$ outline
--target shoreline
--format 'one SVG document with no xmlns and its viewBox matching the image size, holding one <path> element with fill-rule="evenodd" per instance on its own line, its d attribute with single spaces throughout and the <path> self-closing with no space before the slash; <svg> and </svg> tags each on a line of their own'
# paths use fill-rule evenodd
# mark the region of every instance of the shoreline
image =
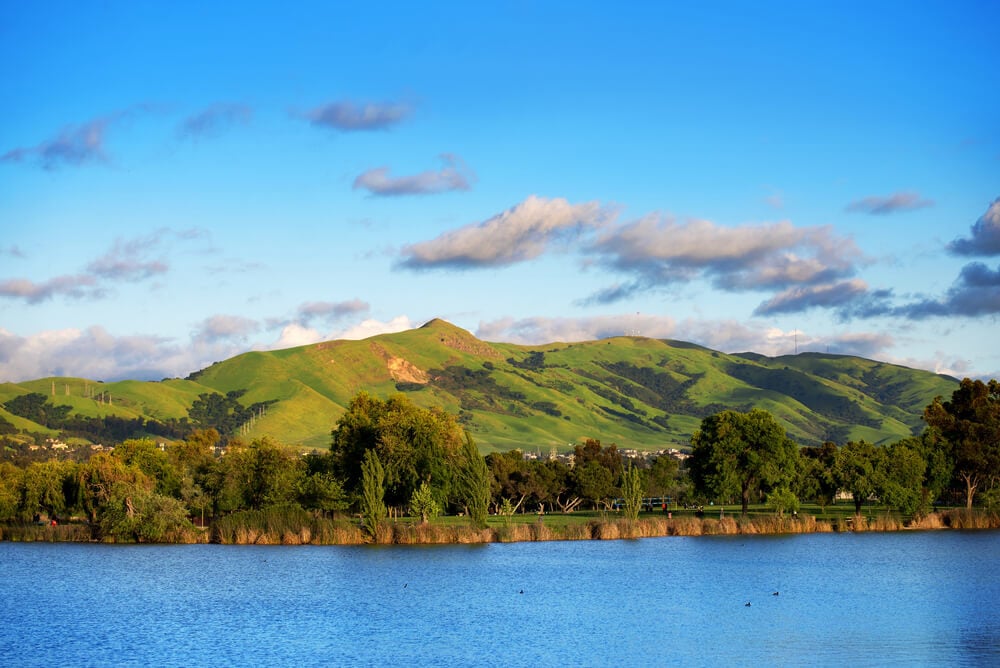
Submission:
<svg viewBox="0 0 1000 668">
<path fill-rule="evenodd" d="M 365 534 L 355 521 L 343 519 L 313 518 L 308 524 L 280 522 L 280 515 L 261 511 L 230 521 L 220 521 L 208 527 L 185 531 L 157 544 L 290 545 L 401 545 L 470 544 L 592 540 L 630 540 L 644 538 L 743 535 L 787 535 L 817 533 L 850 533 L 931 530 L 979 530 L 1000 529 L 1000 515 L 980 510 L 955 509 L 933 513 L 907 523 L 888 515 L 878 516 L 858 515 L 827 520 L 808 515 L 796 517 L 712 518 L 682 517 L 673 518 L 645 517 L 634 520 L 619 518 L 597 519 L 576 523 L 514 522 L 481 528 L 458 524 L 387 522 L 380 526 L 374 539 Z M 92 538 L 90 525 L 69 523 L 55 526 L 24 525 L 0 527 L 0 540 L 10 542 L 61 542 L 121 544 L 151 544 L 147 542 Z"/>
</svg>

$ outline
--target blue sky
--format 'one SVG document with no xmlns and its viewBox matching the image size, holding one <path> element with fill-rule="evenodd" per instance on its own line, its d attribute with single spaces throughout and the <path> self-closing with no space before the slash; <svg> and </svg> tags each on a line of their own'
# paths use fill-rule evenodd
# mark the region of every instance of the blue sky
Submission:
<svg viewBox="0 0 1000 668">
<path fill-rule="evenodd" d="M 1000 39 L 1000 6 L 993 2 L 435 3 L 219 3 L 74 2 L 18 3 L 3 0 L 0 11 L 0 382 L 64 374 L 100 379 L 179 377 L 234 354 L 407 329 L 439 316 L 487 340 L 535 344 L 631 334 L 692 341 L 727 352 L 752 351 L 773 355 L 811 350 L 853 354 L 961 376 L 1000 376 Z"/>
</svg>

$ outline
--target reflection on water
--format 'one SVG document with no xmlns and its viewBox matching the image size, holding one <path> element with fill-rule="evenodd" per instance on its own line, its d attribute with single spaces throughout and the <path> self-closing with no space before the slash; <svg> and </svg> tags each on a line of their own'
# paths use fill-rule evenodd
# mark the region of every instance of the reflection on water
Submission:
<svg viewBox="0 0 1000 668">
<path fill-rule="evenodd" d="M 1000 532 L 818 534 L 789 537 L 718 537 L 420 547 L 277 547 L 0 544 L 0 665 L 228 665 L 232 664 L 585 666 L 626 665 L 1000 665 L 1000 578 L 995 567 L 1000 553 Z"/>
</svg>

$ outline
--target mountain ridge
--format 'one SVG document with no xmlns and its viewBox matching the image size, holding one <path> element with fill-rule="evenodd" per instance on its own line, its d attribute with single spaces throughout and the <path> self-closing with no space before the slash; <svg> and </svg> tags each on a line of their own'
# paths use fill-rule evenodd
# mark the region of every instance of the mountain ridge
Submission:
<svg viewBox="0 0 1000 668">
<path fill-rule="evenodd" d="M 422 407 L 437 407 L 456 414 L 484 451 L 517 447 L 532 451 L 564 450 L 586 438 L 643 450 L 685 446 L 703 417 L 719 410 L 758 407 L 772 412 L 801 445 L 862 439 L 885 444 L 921 431 L 921 411 L 936 396 L 951 396 L 958 379 L 853 356 L 807 353 L 770 358 L 756 353 L 727 354 L 687 342 L 631 336 L 580 342 L 554 342 L 538 345 L 486 342 L 445 320 L 434 319 L 415 329 L 358 340 L 335 340 L 274 351 L 251 351 L 213 364 L 182 379 L 102 383 L 85 379 L 51 378 L 0 385 L 0 404 L 27 392 L 43 392 L 53 404 L 66 404 L 82 414 L 181 420 L 201 393 L 242 392 L 238 400 L 245 406 L 268 402 L 267 410 L 245 430 L 250 437 L 270 436 L 281 442 L 305 448 L 326 448 L 330 431 L 354 395 L 362 390 L 384 397 L 401 391 Z M 0 408 L 1 415 L 23 430 L 24 421 Z M 103 394 L 101 402 L 94 398 L 95 387 Z"/>
</svg>

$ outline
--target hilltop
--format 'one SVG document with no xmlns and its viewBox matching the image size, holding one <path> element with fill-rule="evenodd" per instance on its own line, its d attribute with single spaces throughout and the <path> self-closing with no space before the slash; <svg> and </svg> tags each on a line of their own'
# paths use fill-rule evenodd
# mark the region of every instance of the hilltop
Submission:
<svg viewBox="0 0 1000 668">
<path fill-rule="evenodd" d="M 267 405 L 246 428 L 249 437 L 270 436 L 283 443 L 308 448 L 327 448 L 331 429 L 357 391 L 365 390 L 380 397 L 403 391 L 420 407 L 439 407 L 457 415 L 484 451 L 515 448 L 546 453 L 553 448 L 565 449 L 583 439 L 594 438 L 626 448 L 653 449 L 686 445 L 703 417 L 723 409 L 763 408 L 774 414 L 801 445 L 862 439 L 877 443 L 891 442 L 922 431 L 921 410 L 937 396 L 949 396 L 958 385 L 955 378 L 851 356 L 809 353 L 771 358 L 756 354 L 727 354 L 680 341 L 631 337 L 529 346 L 486 342 L 449 323 L 435 319 L 416 329 L 359 340 L 339 340 L 282 350 L 246 353 L 214 364 L 181 380 L 101 382 L 75 378 L 48 378 L 0 386 L 0 404 L 27 393 L 43 393 L 52 404 L 69 406 L 72 414 L 165 420 L 183 420 L 200 394 L 237 392 L 241 405 Z M 0 415 L 19 429 L 44 433 L 51 430 L 0 408 Z"/>
</svg>

